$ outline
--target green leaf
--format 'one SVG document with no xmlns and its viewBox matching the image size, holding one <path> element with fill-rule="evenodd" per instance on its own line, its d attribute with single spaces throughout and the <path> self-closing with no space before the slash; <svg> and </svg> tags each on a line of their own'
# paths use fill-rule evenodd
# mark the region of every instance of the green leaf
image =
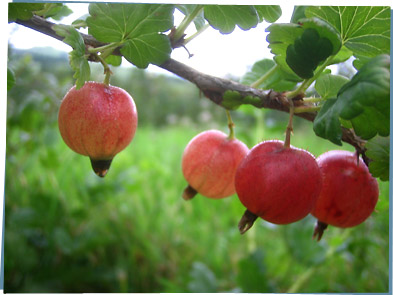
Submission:
<svg viewBox="0 0 393 295">
<path fill-rule="evenodd" d="M 279 19 L 282 14 L 282 11 L 279 5 L 253 5 L 256 10 L 259 16 L 259 22 L 261 22 L 264 20 L 269 23 L 273 23 Z"/>
<path fill-rule="evenodd" d="M 390 137 L 381 137 L 377 136 L 366 143 L 367 152 L 366 150 L 366 156 L 371 159 L 371 161 L 368 166 L 371 173 L 374 177 L 379 178 L 383 181 L 389 181 L 389 165 Z"/>
<path fill-rule="evenodd" d="M 341 140 L 342 134 L 341 126 L 338 114 L 335 108 L 336 106 L 336 99 L 327 99 L 318 113 L 313 123 L 313 127 L 315 134 L 323 138 L 327 139 L 336 144 L 341 146 L 342 144 Z"/>
<path fill-rule="evenodd" d="M 53 28 L 57 34 L 64 37 L 63 42 L 71 46 L 73 49 L 69 54 L 70 63 L 71 67 L 75 72 L 74 76 L 73 76 L 76 80 L 76 88 L 79 89 L 84 85 L 84 83 L 90 79 L 90 67 L 87 60 L 85 56 L 85 46 L 84 41 L 81 35 L 75 28 L 71 26 L 61 25 L 54 25 Z"/>
<path fill-rule="evenodd" d="M 236 25 L 243 30 L 248 30 L 258 25 L 259 19 L 258 14 L 256 10 L 253 6 L 245 5 L 205 5 L 204 8 L 204 16 L 205 18 L 213 28 L 219 30 L 223 34 L 229 34 L 235 29 Z"/>
<path fill-rule="evenodd" d="M 326 74 L 319 77 L 316 81 L 315 85 L 315 89 L 322 98 L 332 98 L 337 96 L 337 94 L 341 87 L 349 81 L 349 79 L 343 76 L 337 75 Z"/>
<path fill-rule="evenodd" d="M 89 14 L 86 14 L 82 16 L 72 22 L 72 26 L 76 28 L 83 28 L 87 27 L 87 23 L 86 20 L 89 16 Z"/>
<path fill-rule="evenodd" d="M 307 17 L 317 17 L 325 21 L 333 26 L 341 36 L 343 44 L 355 54 L 371 57 L 386 53 L 387 55 L 390 50 L 390 7 L 372 6 L 309 6 L 305 13 Z"/>
<path fill-rule="evenodd" d="M 126 41 L 120 51 L 127 60 L 135 65 L 140 68 L 146 68 L 148 65 L 150 63 L 159 65 L 168 59 L 170 55 L 171 50 L 171 46 L 169 40 L 165 35 L 152 33 L 154 34 L 145 34 L 135 38 Z"/>
<path fill-rule="evenodd" d="M 350 58 L 354 54 L 350 50 L 343 46 L 342 46 L 339 52 L 335 55 L 333 59 L 330 63 L 329 65 L 336 64 L 344 62 Z"/>
<path fill-rule="evenodd" d="M 289 45 L 294 43 L 297 37 L 303 33 L 303 29 L 300 25 L 294 24 L 276 24 L 276 23 L 269 26 L 266 30 L 269 34 L 267 36 L 267 40 L 269 43 L 269 48 L 271 49 L 271 53 L 274 54 L 274 60 L 280 67 L 284 71 L 289 74 L 297 76 L 289 66 L 286 62 L 286 50 Z"/>
<path fill-rule="evenodd" d="M 242 78 L 240 82 L 243 84 L 248 85 L 252 84 L 267 74 L 269 76 L 257 87 L 264 89 L 272 89 L 279 92 L 292 90 L 295 86 L 299 80 L 296 75 L 291 76 L 282 71 L 280 68 L 273 69 L 276 65 L 274 61 L 270 59 L 264 59 L 257 62 L 252 66 L 251 71 L 247 72 Z M 273 70 L 273 72 L 268 72 Z"/>
<path fill-rule="evenodd" d="M 169 38 L 161 33 L 173 28 L 173 14 L 174 6 L 163 4 L 113 4 L 93 3 L 89 5 L 89 12 L 91 16 L 86 20 L 89 27 L 89 34 L 93 35 L 97 40 L 107 43 L 116 42 L 123 45 L 120 51 L 128 61 L 140 68 L 146 68 L 149 63 L 158 64 L 162 63 L 170 57 L 171 49 Z"/>
<path fill-rule="evenodd" d="M 308 6 L 295 6 L 294 8 L 290 22 L 292 23 L 296 23 L 296 25 L 299 21 L 301 19 L 306 17 L 305 12 L 305 11 Z"/>
<path fill-rule="evenodd" d="M 9 22 L 14 21 L 17 19 L 24 20 L 28 20 L 32 17 L 34 12 L 40 10 L 44 8 L 44 3 L 9 3 L 8 10 L 8 20 Z"/>
<path fill-rule="evenodd" d="M 341 47 L 341 41 L 340 37 L 334 29 L 327 23 L 322 20 L 316 18 L 306 19 L 299 19 L 299 24 L 273 24 L 266 29 L 269 33 L 267 37 L 271 51 L 275 56 L 274 59 L 281 69 L 294 75 L 295 74 L 304 79 L 310 78 L 314 75 L 314 71 L 320 63 L 327 59 L 331 55 L 338 53 Z"/>
<path fill-rule="evenodd" d="M 388 136 L 390 131 L 389 127 L 390 121 L 390 57 L 387 55 L 381 55 L 372 59 L 362 67 L 354 77 L 339 90 L 336 109 L 340 117 L 351 121 L 356 133 L 364 139 L 370 139 L 378 133 L 382 136 Z"/>
<path fill-rule="evenodd" d="M 109 64 L 110 64 L 114 66 L 120 66 L 122 61 L 122 60 L 121 56 L 110 55 L 104 60 Z"/>
<path fill-rule="evenodd" d="M 320 37 L 321 38 L 325 38 L 329 40 L 332 44 L 333 48 L 331 55 L 334 55 L 338 53 L 342 45 L 342 41 L 340 36 L 338 33 L 331 25 L 324 21 L 318 18 L 304 18 L 299 20 L 302 24 L 303 28 L 307 29 L 310 28 L 315 29 Z"/>
<path fill-rule="evenodd" d="M 333 52 L 333 46 L 332 42 L 328 39 L 320 36 L 318 32 L 313 28 L 308 28 L 304 30 L 303 34 L 296 39 L 294 43 L 289 45 L 286 52 L 286 62 L 295 73 L 299 76 L 305 79 L 313 77 L 314 71 L 320 63 L 329 57 Z"/>
<path fill-rule="evenodd" d="M 43 9 L 39 11 L 35 11 L 35 14 L 40 16 L 44 18 L 48 18 L 50 17 L 54 19 L 55 20 L 60 20 L 64 17 L 69 16 L 72 12 L 72 10 L 68 8 L 68 7 L 61 3 L 45 3 Z"/>
<path fill-rule="evenodd" d="M 13 71 L 9 68 L 7 68 L 7 91 L 8 91 L 14 86 L 15 82 L 15 77 Z"/>
</svg>

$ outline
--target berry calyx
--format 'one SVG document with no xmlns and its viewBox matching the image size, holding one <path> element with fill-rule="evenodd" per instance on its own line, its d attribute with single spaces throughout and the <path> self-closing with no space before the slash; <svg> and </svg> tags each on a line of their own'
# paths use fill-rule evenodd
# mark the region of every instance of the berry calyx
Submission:
<svg viewBox="0 0 393 295">
<path fill-rule="evenodd" d="M 83 87 L 77 90 L 75 86 L 68 91 L 61 103 L 58 115 L 58 122 L 60 133 L 65 143 L 75 152 L 89 157 L 94 171 L 98 176 L 103 177 L 105 176 L 115 155 L 128 146 L 135 134 L 137 126 L 137 112 L 135 104 L 131 96 L 124 90 L 118 87 L 107 85 L 103 83 L 91 82 L 86 82 Z"/>
<path fill-rule="evenodd" d="M 183 198 L 187 200 L 191 199 L 198 193 L 206 197 L 216 199 L 224 198 L 235 194 L 235 190 L 234 181 L 236 169 L 241 161 L 246 155 L 249 150 L 245 144 L 236 139 L 231 139 L 223 132 L 216 130 L 209 130 L 201 133 L 196 136 L 189 142 L 184 151 L 182 159 L 182 171 L 186 180 L 189 184 L 183 193 Z"/>
<path fill-rule="evenodd" d="M 354 153 L 347 151 L 335 150 L 324 153 L 316 159 L 322 173 L 322 190 L 311 213 L 318 221 L 313 236 L 320 240 L 327 225 L 330 225 L 342 228 L 352 227 L 360 224 L 366 220 L 373 212 L 377 202 L 379 193 L 378 184 L 377 180 L 371 175 L 363 160 Z"/>
<path fill-rule="evenodd" d="M 276 224 L 287 224 L 298 221 L 310 213 L 315 203 L 321 189 L 322 181 L 321 173 L 313 155 L 307 151 L 291 146 L 285 148 L 284 141 L 274 140 L 270 140 L 261 143 L 252 148 L 249 153 L 239 166 L 236 173 L 235 180 L 236 191 L 240 200 L 247 209 L 242 219 L 239 224 L 239 229 L 242 234 L 247 231 L 258 216 L 267 221 Z"/>
</svg>

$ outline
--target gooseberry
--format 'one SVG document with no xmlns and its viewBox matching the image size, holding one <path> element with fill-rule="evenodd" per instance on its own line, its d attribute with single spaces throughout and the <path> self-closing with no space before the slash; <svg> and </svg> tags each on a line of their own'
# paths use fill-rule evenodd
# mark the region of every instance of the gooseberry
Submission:
<svg viewBox="0 0 393 295">
<path fill-rule="evenodd" d="M 131 96 L 124 90 L 118 87 L 107 85 L 103 83 L 91 82 L 86 82 L 83 87 L 77 90 L 75 86 L 68 91 L 61 103 L 58 115 L 58 124 L 61 136 L 66 144 L 75 152 L 89 157 L 94 171 L 98 176 L 103 177 L 105 176 L 115 155 L 128 146 L 135 134 L 137 126 L 137 112 L 135 104 Z"/>
<path fill-rule="evenodd" d="M 377 202 L 379 193 L 378 184 L 377 180 L 371 175 L 363 160 L 354 153 L 348 151 L 336 150 L 325 152 L 316 159 L 322 173 L 322 189 L 311 214 L 318 219 L 317 225 L 314 232 L 314 237 L 320 240 L 324 231 L 328 225 L 330 225 L 342 228 L 353 227 L 365 221 L 373 212 Z"/>
<path fill-rule="evenodd" d="M 321 173 L 317 164 L 314 156 L 308 151 L 290 146 L 286 147 L 283 141 L 275 140 L 268 140 L 260 143 L 252 148 L 248 154 L 238 167 L 235 178 L 235 183 L 236 191 L 241 202 L 247 209 L 239 224 L 239 229 L 241 233 L 246 232 L 252 225 L 255 220 L 258 216 L 271 223 L 278 224 L 287 224 L 295 222 L 303 218 L 310 213 L 315 203 L 321 189 L 322 181 Z"/>
<path fill-rule="evenodd" d="M 182 158 L 182 171 L 186 180 L 189 184 L 183 193 L 183 198 L 187 200 L 192 198 L 198 193 L 209 198 L 218 199 L 230 196 L 235 194 L 234 178 L 236 170 L 240 162 L 246 155 L 249 150 L 245 144 L 236 138 L 231 138 L 223 132 L 216 130 L 209 130 L 201 133 L 196 136 L 189 142 L 184 151 Z"/>
</svg>

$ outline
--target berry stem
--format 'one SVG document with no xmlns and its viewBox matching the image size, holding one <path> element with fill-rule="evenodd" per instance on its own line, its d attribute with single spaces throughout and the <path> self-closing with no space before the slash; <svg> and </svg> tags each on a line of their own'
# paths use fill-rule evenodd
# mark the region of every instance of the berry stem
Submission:
<svg viewBox="0 0 393 295">
<path fill-rule="evenodd" d="M 228 138 L 231 140 L 235 138 L 234 126 L 235 126 L 234 122 L 232 120 L 229 110 L 226 110 L 227 117 L 228 121 L 229 134 Z"/>
<path fill-rule="evenodd" d="M 103 83 L 109 87 L 110 77 L 112 73 L 109 66 L 106 62 L 102 56 L 97 54 L 98 55 L 96 55 L 99 60 L 103 66 L 104 68 L 104 72 L 105 76 L 104 81 Z"/>
<path fill-rule="evenodd" d="M 189 184 L 184 190 L 182 196 L 183 199 L 186 200 L 190 200 L 196 196 L 198 192 L 192 187 Z"/>
<path fill-rule="evenodd" d="M 243 234 L 250 229 L 253 225 L 258 216 L 247 209 L 244 213 L 240 221 L 239 222 L 238 227 L 241 234 Z"/>
<path fill-rule="evenodd" d="M 288 98 L 289 105 L 289 119 L 288 124 L 286 130 L 286 135 L 284 144 L 284 148 L 289 148 L 290 146 L 290 140 L 291 134 L 293 131 L 293 122 L 294 110 L 294 106 L 293 102 L 291 98 Z"/>
</svg>

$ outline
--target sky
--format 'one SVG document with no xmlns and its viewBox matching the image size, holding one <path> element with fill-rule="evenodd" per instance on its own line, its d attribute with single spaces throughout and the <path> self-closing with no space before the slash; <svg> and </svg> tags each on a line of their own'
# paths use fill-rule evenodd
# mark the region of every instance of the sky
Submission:
<svg viewBox="0 0 393 295">
<path fill-rule="evenodd" d="M 263 21 L 255 28 L 245 31 L 242 30 L 237 27 L 233 33 L 224 35 L 211 27 L 195 39 L 187 44 L 187 49 L 194 55 L 191 59 L 184 48 L 175 49 L 172 53 L 171 57 L 196 69 L 207 74 L 222 77 L 229 75 L 239 77 L 245 74 L 255 62 L 266 57 L 272 57 L 266 41 L 266 34 L 265 29 L 269 24 Z M 69 46 L 60 41 L 16 24 L 8 24 L 8 40 L 14 47 L 25 49 L 35 47 L 42 47 L 49 46 L 67 52 L 71 50 Z M 67 4 L 75 13 L 64 19 L 60 23 L 68 24 L 83 15 L 88 13 L 88 4 L 80 3 L 69 3 Z M 292 5 L 281 6 L 282 12 L 282 16 L 277 22 L 289 22 L 293 9 Z M 181 13 L 176 10 L 175 19 L 175 24 L 179 24 L 183 17 Z M 154 66 L 148 66 L 150 71 L 166 73 L 165 71 Z M 188 33 L 190 36 L 195 30 L 192 24 Z M 127 65 L 127 61 L 122 63 Z"/>
</svg>

